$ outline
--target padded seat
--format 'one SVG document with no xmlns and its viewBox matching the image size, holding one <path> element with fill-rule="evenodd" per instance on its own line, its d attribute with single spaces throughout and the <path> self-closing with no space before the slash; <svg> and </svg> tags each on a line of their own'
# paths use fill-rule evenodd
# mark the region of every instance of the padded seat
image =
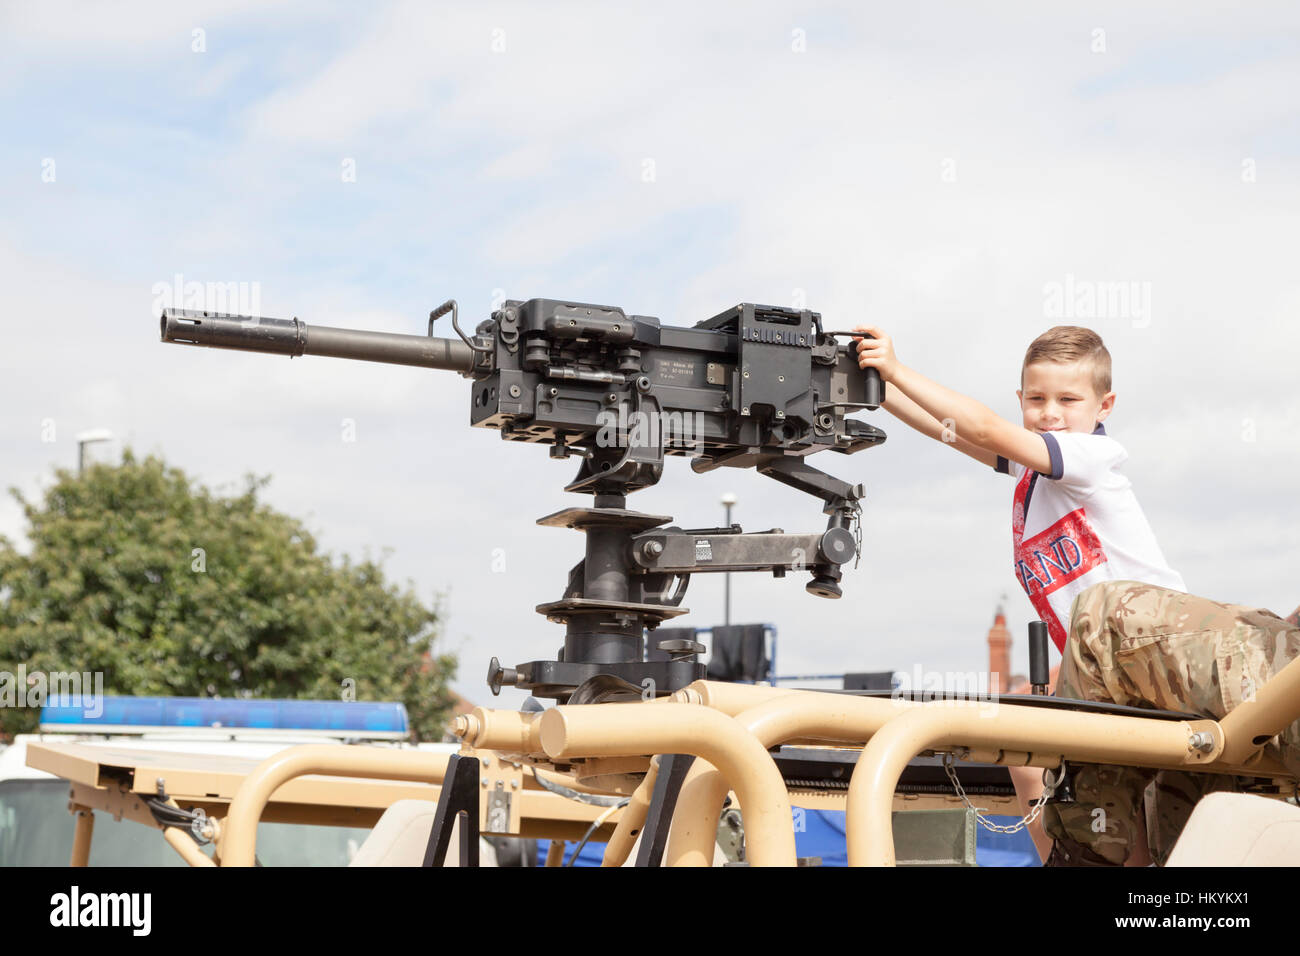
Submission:
<svg viewBox="0 0 1300 956">
<path fill-rule="evenodd" d="M 388 807 L 348 866 L 403 866 L 418 867 L 422 865 L 437 808 L 436 801 L 401 800 Z M 458 824 L 453 827 L 453 837 L 444 865 L 454 867 L 459 865 L 459 833 Z M 496 850 L 485 840 L 480 839 L 480 866 L 497 866 Z M 639 835 L 623 866 L 635 866 L 640 839 Z M 721 866 L 727 861 L 720 848 L 715 843 L 713 866 Z"/>
<path fill-rule="evenodd" d="M 1166 866 L 1300 866 L 1300 809 L 1281 800 L 1246 794 L 1216 792 L 1205 796 L 1194 809 L 1167 862 Z"/>
<path fill-rule="evenodd" d="M 349 865 L 356 866 L 416 867 L 422 866 L 437 809 L 436 801 L 399 800 L 385 811 Z M 459 821 L 453 827 L 453 834 L 444 865 L 450 867 L 459 867 Z M 480 866 L 497 866 L 495 851 L 484 839 L 479 839 Z"/>
</svg>

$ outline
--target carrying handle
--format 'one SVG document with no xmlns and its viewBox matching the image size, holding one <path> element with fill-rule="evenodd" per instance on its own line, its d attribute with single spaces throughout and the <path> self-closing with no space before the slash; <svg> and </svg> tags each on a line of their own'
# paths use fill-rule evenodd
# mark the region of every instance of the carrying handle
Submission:
<svg viewBox="0 0 1300 956">
<path fill-rule="evenodd" d="M 467 337 L 458 325 L 458 306 L 456 300 L 450 299 L 430 312 L 428 323 L 428 336 L 432 338 L 434 325 L 436 319 L 451 311 L 453 328 L 462 340 L 472 351 L 482 354 L 492 354 L 491 347 L 477 345 Z"/>
</svg>

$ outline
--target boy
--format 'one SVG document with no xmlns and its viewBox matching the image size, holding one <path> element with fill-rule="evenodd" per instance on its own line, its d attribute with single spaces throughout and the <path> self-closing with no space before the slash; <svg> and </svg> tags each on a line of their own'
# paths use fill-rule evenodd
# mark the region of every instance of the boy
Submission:
<svg viewBox="0 0 1300 956">
<path fill-rule="evenodd" d="M 907 424 L 1016 479 L 1013 513 L 1014 571 L 1059 650 L 1064 651 L 1073 599 L 1093 584 L 1108 580 L 1135 580 L 1184 592 L 1184 581 L 1166 562 L 1128 481 L 1118 468 L 1128 456 L 1122 445 L 1106 434 L 1103 423 L 1114 408 L 1110 356 L 1097 333 L 1081 327 L 1059 326 L 1041 335 L 1029 346 L 1022 368 L 1022 427 L 1001 418 L 981 404 L 929 380 L 897 361 L 890 339 L 878 328 L 859 327 L 875 337 L 859 343 L 859 367 L 875 367 L 888 384 L 884 407 Z"/>
<path fill-rule="evenodd" d="M 1061 697 L 1192 712 L 1221 719 L 1300 654 L 1300 630 L 1269 611 L 1186 595 L 1181 577 L 1167 566 L 1129 484 L 1118 468 L 1128 455 L 1100 425 L 1114 407 L 1109 355 L 1097 334 L 1079 327 L 1055 327 L 1032 342 L 1022 366 L 1021 404 L 1024 428 L 1003 420 L 980 403 L 942 387 L 898 362 L 890 339 L 877 327 L 858 328 L 874 338 L 859 342 L 859 366 L 876 368 L 887 383 L 885 407 L 905 423 L 1018 480 L 1012 509 L 1015 572 L 1064 657 L 1056 687 Z M 1029 825 L 1041 855 L 1048 856 L 1047 832 L 1053 838 L 1047 863 L 1061 865 L 1149 865 L 1152 850 L 1163 864 L 1197 800 L 1215 789 L 1236 789 L 1234 777 L 1083 764 L 1073 768 L 1073 801 L 1048 801 L 1043 810 L 1043 827 Z M 1300 722 L 1294 721 L 1262 748 L 1300 778 Z M 1010 768 L 1023 804 L 1042 793 L 1038 770 Z M 1149 807 L 1143 795 L 1154 781 Z M 1144 807 L 1151 824 L 1149 848 Z"/>
<path fill-rule="evenodd" d="M 933 382 L 897 361 L 890 338 L 878 327 L 859 326 L 869 336 L 858 343 L 860 368 L 875 367 L 887 385 L 884 407 L 908 425 L 1016 479 L 1012 519 L 1014 571 L 1058 649 L 1064 653 L 1075 599 L 1093 586 L 1110 581 L 1136 581 L 1178 593 L 1186 590 L 1181 576 L 1168 566 L 1125 475 L 1118 469 L 1128 455 L 1101 425 L 1114 408 L 1110 356 L 1099 336 L 1085 328 L 1059 325 L 1033 340 L 1024 358 L 1020 398 L 1023 426 L 1002 419 L 984 405 Z M 1107 858 L 1072 844 L 1068 862 L 1105 862 L 1144 865 L 1149 861 L 1141 810 L 1146 778 L 1120 781 L 1141 788 L 1119 808 L 1111 797 L 1117 769 L 1084 767 L 1075 788 L 1081 804 L 1068 812 L 1088 811 L 1084 798 L 1094 796 L 1114 811 L 1113 831 L 1088 843 L 1109 842 Z M 1040 772 L 1029 767 L 1012 770 L 1018 793 L 1025 804 L 1041 793 Z M 1062 822 L 1046 811 L 1052 833 L 1064 844 L 1067 825 L 1091 834 L 1094 816 Z M 1041 855 L 1047 856 L 1048 840 L 1036 823 L 1029 828 Z M 1062 670 L 1062 684 L 1075 673 L 1071 654 Z"/>
<path fill-rule="evenodd" d="M 898 362 L 889 339 L 879 328 L 859 327 L 872 338 L 858 343 L 860 367 L 875 367 L 889 385 L 884 406 L 905 423 L 1018 480 L 1012 509 L 1015 573 L 1064 656 L 1056 690 L 1063 697 L 1198 713 L 1221 719 L 1300 654 L 1300 630 L 1267 610 L 1216 602 L 1185 593 L 1181 579 L 1165 562 L 1127 481 L 1117 468 L 1128 455 L 1101 427 L 1114 406 L 1109 355 L 1097 334 L 1078 327 L 1056 327 L 1033 341 L 1022 366 L 1022 429 L 1001 419 L 983 405 L 934 383 Z M 1199 797 L 1214 790 L 1237 788 L 1233 777 L 1084 764 L 1073 768 L 1074 800 L 1047 802 L 1042 823 L 1028 827 L 1042 856 L 1056 865 L 1148 865 L 1151 849 L 1163 864 Z M 1300 778 L 1300 723 L 1297 719 L 1262 748 Z M 1038 770 L 1009 768 L 1024 805 L 1042 793 Z M 1151 823 L 1150 848 L 1143 809 Z M 1153 782 L 1152 800 L 1144 797 Z"/>
</svg>

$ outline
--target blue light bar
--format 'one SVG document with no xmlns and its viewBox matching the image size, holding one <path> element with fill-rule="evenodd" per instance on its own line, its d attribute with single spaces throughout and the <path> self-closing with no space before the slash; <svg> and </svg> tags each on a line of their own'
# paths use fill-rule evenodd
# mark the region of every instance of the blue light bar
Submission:
<svg viewBox="0 0 1300 956">
<path fill-rule="evenodd" d="M 42 707 L 40 722 L 42 731 L 139 732 L 150 728 L 225 730 L 236 729 L 256 731 L 289 730 L 313 732 L 337 736 L 401 738 L 409 735 L 407 711 L 402 703 L 314 700 L 226 699 L 173 697 L 119 697 L 86 695 L 81 701 L 75 697 Z"/>
</svg>

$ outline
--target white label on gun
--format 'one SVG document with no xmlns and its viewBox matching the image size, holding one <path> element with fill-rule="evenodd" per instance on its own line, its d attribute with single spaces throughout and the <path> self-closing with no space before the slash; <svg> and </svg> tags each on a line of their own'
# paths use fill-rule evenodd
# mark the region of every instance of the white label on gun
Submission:
<svg viewBox="0 0 1300 956">
<path fill-rule="evenodd" d="M 662 359 L 657 362 L 655 369 L 658 379 L 661 383 L 696 384 L 697 372 L 696 365 L 690 361 L 674 359 Z"/>
<path fill-rule="evenodd" d="M 707 539 L 697 539 L 695 541 L 695 562 L 701 562 L 712 561 L 713 557 L 710 541 Z"/>
</svg>

